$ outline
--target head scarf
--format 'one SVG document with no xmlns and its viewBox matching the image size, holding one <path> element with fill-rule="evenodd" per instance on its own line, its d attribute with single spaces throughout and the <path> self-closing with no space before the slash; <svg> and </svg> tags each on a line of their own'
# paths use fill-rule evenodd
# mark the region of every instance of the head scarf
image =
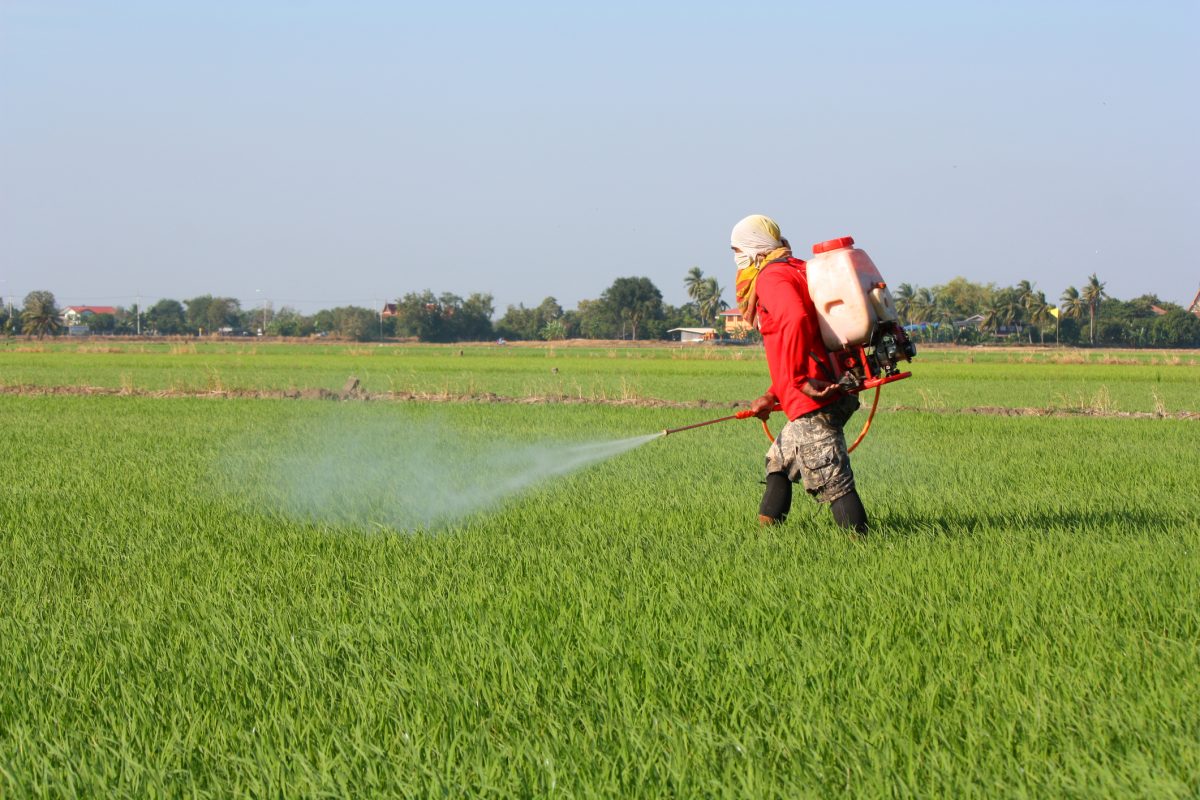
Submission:
<svg viewBox="0 0 1200 800">
<path fill-rule="evenodd" d="M 757 309 L 756 296 L 756 281 L 763 267 L 774 261 L 792 255 L 787 240 L 781 236 L 778 224 L 770 218 L 762 215 L 752 215 L 744 218 L 735 225 L 731 234 L 731 246 L 739 249 L 745 256 L 749 256 L 749 263 L 739 268 L 735 280 L 737 301 L 744 320 L 750 324 L 754 324 Z"/>
</svg>

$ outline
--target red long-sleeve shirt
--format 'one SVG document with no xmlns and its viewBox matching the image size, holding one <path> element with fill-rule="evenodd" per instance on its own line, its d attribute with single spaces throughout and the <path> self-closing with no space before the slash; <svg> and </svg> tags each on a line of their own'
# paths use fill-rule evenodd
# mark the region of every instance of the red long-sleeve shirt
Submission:
<svg viewBox="0 0 1200 800">
<path fill-rule="evenodd" d="M 801 386 L 809 377 L 834 382 L 829 356 L 821 337 L 816 309 L 809 295 L 804 261 L 792 258 L 766 266 L 758 276 L 756 287 L 759 329 L 762 335 L 771 379 L 770 392 L 777 398 L 789 420 L 837 401 L 835 396 L 818 401 L 802 393 Z"/>
</svg>

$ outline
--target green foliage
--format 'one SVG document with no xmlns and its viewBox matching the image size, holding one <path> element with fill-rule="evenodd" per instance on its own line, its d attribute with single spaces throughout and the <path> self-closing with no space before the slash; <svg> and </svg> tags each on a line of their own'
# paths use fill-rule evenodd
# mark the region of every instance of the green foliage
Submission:
<svg viewBox="0 0 1200 800">
<path fill-rule="evenodd" d="M 514 341 L 544 338 L 543 332 L 550 323 L 558 322 L 564 335 L 555 338 L 566 338 L 568 321 L 563 318 L 564 312 L 554 297 L 547 297 L 535 308 L 525 308 L 523 304 L 508 307 L 505 314 L 495 325 L 495 335 Z"/>
<path fill-rule="evenodd" d="M 663 317 L 662 294 L 649 278 L 641 277 L 623 277 L 615 280 L 612 285 L 605 290 L 600 299 L 600 307 L 612 322 L 614 327 L 619 326 L 620 331 L 619 338 L 638 339 L 639 325 L 655 321 L 661 321 Z"/>
<path fill-rule="evenodd" d="M 1096 334 L 1097 316 L 1101 303 L 1107 296 L 1104 283 L 1100 281 L 1094 272 L 1089 278 L 1087 283 L 1081 293 L 1081 299 L 1087 307 L 1089 315 L 1089 342 L 1094 346 L 1097 341 Z"/>
<path fill-rule="evenodd" d="M 1032 344 L 1032 330 L 1038 330 L 1040 343 L 1045 345 L 1045 327 L 1056 319 L 1051 312 L 1056 308 L 1047 301 L 1044 291 L 1035 291 L 1031 289 L 1025 298 L 1025 307 L 1031 327 L 1030 332 L 1031 342 Z"/>
<path fill-rule="evenodd" d="M 117 324 L 116 316 L 112 314 L 103 313 L 87 315 L 85 322 L 90 332 L 98 334 L 112 333 L 116 330 Z"/>
<path fill-rule="evenodd" d="M 341 338 L 353 341 L 361 341 L 376 340 L 380 337 L 381 323 L 379 314 L 371 309 L 355 306 L 347 306 L 331 309 L 331 326 L 328 331 Z"/>
<path fill-rule="evenodd" d="M 997 288 L 992 284 L 977 284 L 959 276 L 945 284 L 934 288 L 936 295 L 940 298 L 942 303 L 955 317 L 960 319 L 979 313 L 981 309 L 985 307 L 990 296 Z"/>
<path fill-rule="evenodd" d="M 314 326 L 312 318 L 304 316 L 289 306 L 284 306 L 270 318 L 267 330 L 267 334 L 272 336 L 303 337 L 311 335 L 314 331 Z"/>
<path fill-rule="evenodd" d="M 563 320 L 559 318 L 548 321 L 541 329 L 539 334 L 542 339 L 547 341 L 562 340 L 567 337 L 567 330 Z"/>
<path fill-rule="evenodd" d="M 689 302 L 680 307 L 664 304 L 663 309 L 663 316 L 661 323 L 664 330 L 680 327 L 705 327 L 696 304 Z"/>
<path fill-rule="evenodd" d="M 596 300 L 581 300 L 576 309 L 566 310 L 551 296 L 534 308 L 511 304 L 493 327 L 493 296 L 476 292 L 465 299 L 453 293 L 411 292 L 399 301 L 399 316 L 378 319 L 375 311 L 357 308 L 325 309 L 307 317 L 290 308 L 274 314 L 269 308 L 241 309 L 237 300 L 204 295 L 185 302 L 162 299 L 144 315 L 143 332 L 165 335 L 216 331 L 226 328 L 241 332 L 261 328 L 266 317 L 266 332 L 273 336 L 302 337 L 318 333 L 359 340 L 408 336 L 426 342 L 491 341 L 496 335 L 513 341 L 552 338 L 625 339 L 668 339 L 671 328 L 711 326 L 724 333 L 719 312 L 728 308 L 717 280 L 693 266 L 683 280 L 690 300 L 678 308 L 663 303 L 661 293 L 648 278 L 619 278 Z M 1083 292 L 1070 286 L 1061 294 L 1058 318 L 1051 313 L 1055 308 L 1029 279 L 1003 289 L 957 277 L 942 285 L 924 288 L 901 282 L 893 291 L 899 316 L 916 342 L 978 344 L 998 341 L 1046 344 L 1047 334 L 1059 343 L 1076 344 L 1081 340 L 1075 320 L 1088 319 L 1088 341 L 1109 346 L 1134 347 L 1198 347 L 1194 323 L 1176 314 L 1167 321 L 1162 312 L 1183 309 L 1149 294 L 1124 302 L 1107 297 L 1103 283 L 1093 274 Z M 93 330 L 129 335 L 137 331 L 136 314 L 120 309 L 111 328 L 104 319 Z M 21 329 L 20 315 L 10 317 L 0 309 L 0 331 L 12 333 Z M 985 318 L 982 326 L 962 322 L 977 314 Z M 376 319 L 373 325 L 366 324 L 367 312 Z"/>
<path fill-rule="evenodd" d="M 619 320 L 613 313 L 611 307 L 599 300 L 585 300 L 579 302 L 573 321 L 581 337 L 591 339 L 616 339 L 620 331 Z"/>
<path fill-rule="evenodd" d="M 120 335 L 135 335 L 138 331 L 138 318 L 139 308 L 135 303 L 131 308 L 117 307 L 115 317 L 113 333 Z M 142 332 L 149 332 L 146 322 L 146 312 L 142 311 L 141 316 L 141 326 Z"/>
<path fill-rule="evenodd" d="M 144 329 L 163 335 L 179 335 L 188 331 L 188 323 L 186 314 L 183 304 L 176 300 L 170 299 L 162 299 L 157 302 L 146 311 L 144 322 Z"/>
<path fill-rule="evenodd" d="M 1152 325 L 1152 340 L 1155 345 L 1167 347 L 1182 348 L 1200 348 L 1200 317 L 1176 307 L 1165 315 L 1155 318 Z"/>
<path fill-rule="evenodd" d="M 485 341 L 494 338 L 494 329 L 491 320 L 494 313 L 493 295 L 486 293 L 472 293 L 464 300 L 460 300 L 452 328 L 453 341 Z M 456 296 L 449 296 L 457 300 Z"/>
<path fill-rule="evenodd" d="M 188 332 L 195 333 L 214 334 L 225 328 L 237 329 L 241 327 L 241 313 L 240 302 L 234 298 L 204 295 L 185 301 Z"/>
<path fill-rule="evenodd" d="M 1093 273 L 1082 291 L 1072 285 L 1060 295 L 1058 319 L 1051 314 L 1055 307 L 1031 281 L 1023 280 L 1013 287 L 998 288 L 991 284 L 979 285 L 958 277 L 944 285 L 929 289 L 902 283 L 895 290 L 894 297 L 901 320 L 907 324 L 937 323 L 912 331 L 918 341 L 949 340 L 939 332 L 952 330 L 948 323 L 977 314 L 982 314 L 981 335 L 970 329 L 956 328 L 954 340 L 962 344 L 999 339 L 1045 344 L 1047 334 L 1057 334 L 1059 343 L 1076 344 L 1081 341 L 1080 320 L 1087 319 L 1086 339 L 1089 343 L 1107 346 L 1187 348 L 1200 346 L 1200 320 L 1177 305 L 1163 301 L 1153 295 L 1144 295 L 1127 302 L 1108 297 L 1104 284 Z"/>
<path fill-rule="evenodd" d="M 1082 333 L 1082 329 L 1078 319 L 1069 317 L 1064 313 L 1060 318 L 1058 325 L 1058 334 L 1060 343 L 1070 345 L 1075 345 L 1080 343 Z"/>
<path fill-rule="evenodd" d="M 22 330 L 25 334 L 34 335 L 41 339 L 48 335 L 56 335 L 62 330 L 61 313 L 52 292 L 41 290 L 31 292 L 25 297 L 21 316 Z"/>
<path fill-rule="evenodd" d="M 333 312 L 327 309 L 322 309 L 312 316 L 311 322 L 314 332 L 324 334 L 328 334 L 334 331 L 336 327 Z"/>
<path fill-rule="evenodd" d="M 490 294 L 473 293 L 466 300 L 451 293 L 444 293 L 436 298 L 430 290 L 419 293 L 409 293 L 397 301 L 396 331 L 399 336 L 414 337 L 424 342 L 484 341 L 493 338 L 494 331 L 490 318 L 494 312 L 493 299 Z"/>
<path fill-rule="evenodd" d="M 1020 326 L 1024 322 L 1025 309 L 1021 295 L 1015 288 L 1007 288 L 994 292 L 988 306 L 984 313 L 984 318 L 981 324 L 982 329 L 996 335 L 1015 331 L 1019 332 Z"/>
<path fill-rule="evenodd" d="M 717 279 L 711 276 L 706 278 L 698 267 L 693 267 L 688 273 L 684 281 L 691 304 L 698 316 L 700 326 L 708 327 L 715 325 L 719 312 L 726 309 L 730 306 L 722 298 L 723 290 L 719 285 Z M 674 327 L 682 327 L 679 325 L 667 325 L 667 329 Z"/>
<path fill-rule="evenodd" d="M 1101 345 L 1127 347 L 1164 347 L 1189 348 L 1200 347 L 1200 318 L 1183 310 L 1180 306 L 1162 301 L 1154 295 L 1146 295 L 1127 302 L 1109 298 L 1103 299 L 1099 306 L 1097 340 Z"/>
<path fill-rule="evenodd" d="M 1077 320 L 1082 318 L 1086 311 L 1086 304 L 1082 296 L 1077 288 L 1073 286 L 1069 286 L 1064 291 L 1060 298 L 1063 317 Z"/>
</svg>

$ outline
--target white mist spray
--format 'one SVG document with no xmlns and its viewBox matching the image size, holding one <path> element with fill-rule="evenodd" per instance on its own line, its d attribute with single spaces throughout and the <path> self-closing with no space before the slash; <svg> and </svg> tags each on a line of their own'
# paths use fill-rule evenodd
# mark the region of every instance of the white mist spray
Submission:
<svg viewBox="0 0 1200 800">
<path fill-rule="evenodd" d="M 249 486 L 256 503 L 297 518 L 325 522 L 409 530 L 447 523 L 494 504 L 544 481 L 620 455 L 662 435 L 658 433 L 625 439 L 583 443 L 545 441 L 530 443 L 480 439 L 478 433 L 468 438 L 436 422 L 325 415 L 299 423 L 278 440 L 242 448 L 223 466 L 228 477 L 235 477 L 243 487 Z"/>
<path fill-rule="evenodd" d="M 592 464 L 612 458 L 661 436 L 656 433 L 650 435 L 614 440 L 577 444 L 557 444 L 545 442 L 522 448 L 507 454 L 498 461 L 504 473 L 495 477 L 502 478 L 489 486 L 488 503 L 518 492 L 552 477 L 564 475 Z"/>
</svg>

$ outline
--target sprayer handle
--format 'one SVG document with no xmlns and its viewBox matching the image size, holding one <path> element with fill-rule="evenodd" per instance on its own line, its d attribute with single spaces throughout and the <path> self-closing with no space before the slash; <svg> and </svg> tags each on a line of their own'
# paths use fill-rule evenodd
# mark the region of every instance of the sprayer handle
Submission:
<svg viewBox="0 0 1200 800">
<path fill-rule="evenodd" d="M 737 412 L 734 416 L 738 419 L 747 419 L 757 416 L 751 409 L 745 409 Z M 771 408 L 771 412 L 782 411 L 782 406 L 778 402 Z"/>
</svg>

